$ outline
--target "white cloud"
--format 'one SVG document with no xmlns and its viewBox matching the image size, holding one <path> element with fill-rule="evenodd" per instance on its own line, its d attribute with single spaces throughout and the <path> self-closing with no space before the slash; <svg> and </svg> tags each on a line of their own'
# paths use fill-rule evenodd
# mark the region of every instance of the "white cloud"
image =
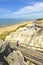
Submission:
<svg viewBox="0 0 43 65">
<path fill-rule="evenodd" d="M 37 3 L 30 6 L 27 6 L 23 8 L 16 12 L 13 13 L 16 14 L 21 14 L 33 12 L 43 11 L 43 2 L 39 3 Z"/>
</svg>

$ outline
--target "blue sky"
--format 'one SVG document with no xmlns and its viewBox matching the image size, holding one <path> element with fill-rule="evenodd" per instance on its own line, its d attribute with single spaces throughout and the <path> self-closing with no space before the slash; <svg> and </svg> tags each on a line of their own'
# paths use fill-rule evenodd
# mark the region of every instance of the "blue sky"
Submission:
<svg viewBox="0 0 43 65">
<path fill-rule="evenodd" d="M 0 0 L 0 18 L 23 18 L 30 19 L 43 18 L 43 0 Z"/>
</svg>

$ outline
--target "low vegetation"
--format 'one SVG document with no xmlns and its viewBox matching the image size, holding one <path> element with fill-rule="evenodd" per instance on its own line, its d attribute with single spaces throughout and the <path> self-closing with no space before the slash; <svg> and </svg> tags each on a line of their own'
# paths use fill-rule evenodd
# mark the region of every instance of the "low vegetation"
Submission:
<svg viewBox="0 0 43 65">
<path fill-rule="evenodd" d="M 16 30 L 10 31 L 5 31 L 4 33 L 0 34 L 0 39 L 5 40 L 6 36 L 10 34 L 12 32 L 14 32 L 21 27 L 25 27 L 28 23 L 30 24 L 32 24 L 29 22 L 25 24 L 23 25 L 18 26 Z M 43 17 L 42 19 L 38 19 L 35 21 L 33 23 L 42 24 L 43 26 Z"/>
<path fill-rule="evenodd" d="M 7 35 L 9 35 L 10 32 L 6 31 L 0 35 L 0 39 L 4 40 L 5 39 Z"/>
<path fill-rule="evenodd" d="M 0 39 L 5 40 L 6 36 L 10 34 L 12 32 L 14 32 L 21 27 L 25 27 L 27 24 L 26 22 L 26 24 L 19 26 L 16 30 L 10 31 L 5 31 L 4 33 L 0 34 Z"/>
<path fill-rule="evenodd" d="M 6 36 L 10 34 L 12 32 L 14 32 L 21 27 L 23 27 L 27 25 L 27 24 L 19 26 L 16 30 L 15 30 L 8 32 L 10 31 L 5 31 L 4 33 L 0 34 L 0 39 L 5 40 Z"/>
</svg>

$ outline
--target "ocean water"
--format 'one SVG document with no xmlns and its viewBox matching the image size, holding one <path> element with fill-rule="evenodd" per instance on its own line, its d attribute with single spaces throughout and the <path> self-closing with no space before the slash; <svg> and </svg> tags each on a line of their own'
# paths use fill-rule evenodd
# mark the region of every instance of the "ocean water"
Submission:
<svg viewBox="0 0 43 65">
<path fill-rule="evenodd" d="M 0 27 L 1 27 L 14 24 L 20 23 L 28 20 L 22 19 L 0 19 Z"/>
</svg>

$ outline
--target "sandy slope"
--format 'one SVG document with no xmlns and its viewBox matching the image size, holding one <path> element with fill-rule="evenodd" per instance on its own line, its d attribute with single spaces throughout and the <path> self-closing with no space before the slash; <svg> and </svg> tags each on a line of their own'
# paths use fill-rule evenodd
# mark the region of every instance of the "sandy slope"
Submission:
<svg viewBox="0 0 43 65">
<path fill-rule="evenodd" d="M 7 26 L 0 28 L 0 34 L 4 33 L 6 31 L 11 31 L 15 30 L 20 26 L 25 25 L 29 23 L 29 25 L 33 23 L 32 22 L 35 20 L 32 21 L 30 22 L 31 21 L 26 21 L 22 23 L 18 24 L 14 25 L 16 24 L 8 26 Z M 38 23 L 42 25 L 43 27 L 43 19 L 41 20 L 37 20 Z M 36 22 L 36 21 L 35 21 L 35 22 Z"/>
<path fill-rule="evenodd" d="M 16 24 L 8 26 L 0 28 L 0 34 L 4 33 L 6 31 L 11 31 L 15 30 L 20 26 L 25 25 L 29 23 L 32 23 L 28 21 L 20 24 L 18 24 L 14 25 Z"/>
</svg>

